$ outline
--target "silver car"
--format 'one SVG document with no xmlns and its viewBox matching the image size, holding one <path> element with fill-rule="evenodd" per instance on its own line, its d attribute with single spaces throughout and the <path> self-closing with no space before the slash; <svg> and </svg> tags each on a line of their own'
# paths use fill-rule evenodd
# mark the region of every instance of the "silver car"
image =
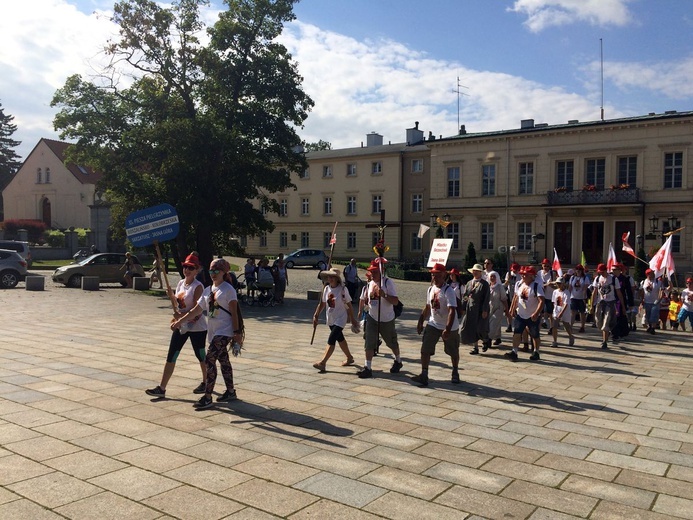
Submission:
<svg viewBox="0 0 693 520">
<path fill-rule="evenodd" d="M 32 264 L 32 257 L 30 249 L 28 242 L 19 241 L 11 240 L 0 240 L 0 249 L 9 250 L 13 250 L 20 254 L 23 258 L 27 264 L 27 268 L 31 268 Z"/>
<path fill-rule="evenodd" d="M 299 266 L 306 266 L 315 267 L 321 270 L 326 270 L 329 259 L 325 252 L 319 249 L 301 248 L 284 257 L 285 264 L 287 268 L 291 268 Z"/>
<path fill-rule="evenodd" d="M 27 274 L 27 263 L 20 254 L 13 250 L 0 249 L 0 287 L 5 288 L 12 288 L 16 287 L 19 281 L 24 281 Z"/>
<path fill-rule="evenodd" d="M 69 287 L 77 288 L 81 287 L 81 281 L 83 276 L 99 276 L 99 283 L 119 283 L 123 286 L 127 285 L 124 279 L 125 271 L 123 267 L 127 255 L 119 253 L 101 253 L 89 256 L 75 263 L 64 266 L 55 270 L 52 276 L 53 282 L 64 284 Z M 144 276 L 144 270 L 135 255 L 132 255 L 138 275 Z"/>
</svg>

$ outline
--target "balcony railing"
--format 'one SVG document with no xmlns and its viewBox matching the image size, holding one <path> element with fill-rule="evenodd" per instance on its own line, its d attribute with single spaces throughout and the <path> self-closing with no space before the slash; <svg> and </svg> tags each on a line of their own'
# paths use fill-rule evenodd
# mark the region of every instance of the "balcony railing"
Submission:
<svg viewBox="0 0 693 520">
<path fill-rule="evenodd" d="M 547 205 L 577 205 L 638 203 L 640 201 L 639 192 L 639 188 L 617 189 L 605 188 L 607 189 L 601 190 L 551 191 L 547 192 Z"/>
</svg>

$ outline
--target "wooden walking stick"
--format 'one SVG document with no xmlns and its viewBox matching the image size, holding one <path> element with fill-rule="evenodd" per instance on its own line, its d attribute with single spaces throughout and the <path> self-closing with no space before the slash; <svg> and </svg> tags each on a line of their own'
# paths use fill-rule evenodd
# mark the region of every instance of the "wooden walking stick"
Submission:
<svg viewBox="0 0 693 520">
<path fill-rule="evenodd" d="M 329 269 L 331 266 L 332 258 L 333 256 L 334 246 L 336 242 L 336 229 L 338 224 L 337 220 L 334 225 L 332 234 L 330 240 L 330 251 L 327 268 Z M 313 330 L 311 338 L 310 345 L 312 345 L 314 340 L 315 334 L 316 334 L 317 324 L 313 324 Z M 322 291 L 321 293 L 318 304 L 316 308 L 316 313 L 320 306 L 322 295 Z M 323 281 L 323 291 L 324 289 L 324 279 Z M 320 273 L 318 273 L 318 277 L 320 278 Z"/>
<path fill-rule="evenodd" d="M 172 306 L 173 312 L 177 312 L 178 308 L 178 305 L 174 295 L 173 294 L 167 275 L 166 270 L 166 266 L 164 266 L 162 259 L 158 241 L 154 241 L 155 250 L 157 261 L 161 267 L 161 273 L 164 279 L 166 287 L 166 291 Z"/>
<path fill-rule="evenodd" d="M 384 272 L 383 269 L 383 265 L 385 261 L 384 254 L 389 248 L 384 245 L 384 232 L 386 227 L 385 220 L 385 210 L 381 210 L 380 223 L 378 227 L 380 236 L 379 241 L 373 249 L 378 255 L 378 265 L 380 277 L 380 284 L 378 292 L 378 316 L 376 328 L 376 342 L 375 353 L 378 353 L 378 345 L 377 343 L 380 339 L 381 302 L 381 296 Z"/>
</svg>

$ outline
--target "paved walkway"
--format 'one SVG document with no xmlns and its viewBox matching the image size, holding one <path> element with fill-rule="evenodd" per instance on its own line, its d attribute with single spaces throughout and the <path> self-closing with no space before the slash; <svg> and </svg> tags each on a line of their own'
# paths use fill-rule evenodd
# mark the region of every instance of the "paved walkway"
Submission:
<svg viewBox="0 0 693 520">
<path fill-rule="evenodd" d="M 20 289 L 0 291 L 0 519 L 256 519 L 279 518 L 304 519 L 436 519 L 693 518 L 693 335 L 667 331 L 652 337 L 639 332 L 629 341 L 604 353 L 592 328 L 572 348 L 544 349 L 541 363 L 528 362 L 526 353 L 516 365 L 504 359 L 500 348 L 475 358 L 463 351 L 462 385 L 451 385 L 445 356 L 434 357 L 430 388 L 418 388 L 408 380 L 418 369 L 419 337 L 414 334 L 416 311 L 408 307 L 400 326 L 405 365 L 401 375 L 389 375 L 391 359 L 379 355 L 374 361 L 375 379 L 358 380 L 354 367 L 341 368 L 341 354 L 336 354 L 326 374 L 319 374 L 310 365 L 319 358 L 328 329 L 322 324 L 311 347 L 309 318 L 315 305 L 297 297 L 281 308 L 244 308 L 249 335 L 243 356 L 233 360 L 239 401 L 201 412 L 194 411 L 192 390 L 199 382 L 199 368 L 189 346 L 182 353 L 165 400 L 153 400 L 142 391 L 159 383 L 169 336 L 168 300 L 114 287 L 91 293 L 49 285 L 42 293 Z M 361 342 L 351 332 L 348 337 L 359 361 Z"/>
</svg>

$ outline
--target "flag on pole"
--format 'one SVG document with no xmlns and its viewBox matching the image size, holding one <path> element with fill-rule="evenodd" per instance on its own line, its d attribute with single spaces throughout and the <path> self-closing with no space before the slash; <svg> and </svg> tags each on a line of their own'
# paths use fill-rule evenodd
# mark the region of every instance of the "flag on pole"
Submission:
<svg viewBox="0 0 693 520">
<path fill-rule="evenodd" d="M 622 250 L 634 257 L 636 257 L 636 254 L 632 247 L 629 245 L 628 241 L 630 234 L 630 230 L 622 235 Z"/>
<path fill-rule="evenodd" d="M 552 270 L 556 272 L 560 278 L 563 276 L 563 272 L 559 261 L 556 249 L 554 247 L 554 257 L 552 266 Z"/>
<path fill-rule="evenodd" d="M 580 251 L 580 263 L 585 269 L 585 273 L 588 273 L 586 272 L 590 270 L 588 269 L 587 268 L 587 258 L 584 251 Z"/>
<path fill-rule="evenodd" d="M 332 245 L 336 244 L 336 233 L 333 233 L 331 238 L 329 244 Z"/>
<path fill-rule="evenodd" d="M 649 263 L 650 267 L 655 273 L 655 279 L 665 273 L 670 278 L 672 277 L 675 271 L 675 266 L 671 251 L 672 236 L 669 236 L 662 246 L 652 258 Z"/>
<path fill-rule="evenodd" d="M 418 234 L 418 238 L 423 238 L 424 234 L 430 229 L 430 227 L 424 224 L 420 224 Z"/>
<path fill-rule="evenodd" d="M 611 271 L 612 267 L 618 263 L 616 257 L 616 255 L 611 242 L 610 242 L 609 246 L 609 250 L 607 262 L 607 271 L 609 272 Z"/>
</svg>

